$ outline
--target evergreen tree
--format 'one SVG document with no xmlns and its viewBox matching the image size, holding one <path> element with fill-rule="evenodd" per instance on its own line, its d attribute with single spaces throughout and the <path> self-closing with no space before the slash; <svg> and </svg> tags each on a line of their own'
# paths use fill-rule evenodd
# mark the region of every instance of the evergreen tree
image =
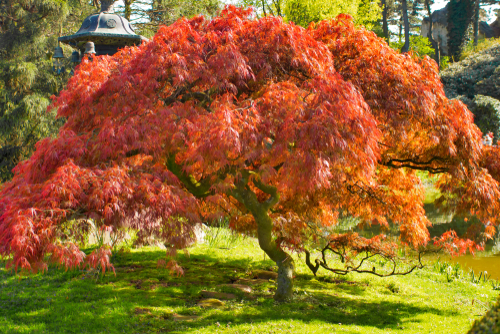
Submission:
<svg viewBox="0 0 500 334">
<path fill-rule="evenodd" d="M 463 47 L 466 45 L 470 38 L 470 34 L 472 26 L 475 7 L 474 0 L 451 0 L 449 4 L 448 15 L 448 53 L 453 60 L 458 60 Z"/>
<path fill-rule="evenodd" d="M 57 76 L 52 70 L 52 52 L 57 43 L 58 34 L 73 33 L 77 31 L 84 17 L 92 11 L 92 7 L 76 0 L 0 0 L 0 181 L 4 181 L 12 177 L 12 169 L 19 161 L 31 156 L 36 142 L 45 137 L 55 135 L 63 120 L 56 120 L 55 113 L 47 111 L 51 95 L 57 94 L 64 86 L 69 76 L 68 70 Z M 66 57 L 70 55 L 71 49 L 65 48 Z M 70 59 L 66 59 L 68 69 Z"/>
<path fill-rule="evenodd" d="M 209 18 L 215 15 L 224 6 L 220 0 L 125 0 L 122 7 L 115 7 L 115 12 L 127 18 L 136 28 L 136 32 L 146 37 L 151 37 L 156 33 L 160 25 L 170 25 L 178 19 L 182 17 L 190 18 L 198 14 L 203 15 Z"/>
</svg>

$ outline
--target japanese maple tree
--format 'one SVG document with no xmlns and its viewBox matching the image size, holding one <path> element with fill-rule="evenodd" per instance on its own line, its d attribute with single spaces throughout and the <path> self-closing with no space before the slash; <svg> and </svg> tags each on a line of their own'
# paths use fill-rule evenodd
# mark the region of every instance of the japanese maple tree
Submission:
<svg viewBox="0 0 500 334">
<path fill-rule="evenodd" d="M 368 223 L 400 225 L 401 242 L 417 248 L 429 243 L 428 221 L 423 208 L 424 190 L 415 170 L 424 170 L 442 175 L 439 183 L 442 205 L 465 215 L 474 214 L 492 226 L 498 224 L 499 172 L 494 147 L 488 155 L 483 154 L 481 134 L 464 104 L 446 99 L 435 62 L 428 58 L 423 60 L 393 51 L 382 39 L 358 26 L 345 14 L 305 29 L 276 17 L 251 18 L 251 11 L 228 6 L 210 22 L 201 16 L 162 27 L 152 40 L 142 46 L 123 49 L 112 57 L 104 56 L 82 61 L 66 89 L 51 104 L 67 121 L 57 138 L 40 140 L 33 156 L 16 167 L 14 179 L 2 187 L 0 201 L 0 254 L 13 256 L 9 266 L 33 271 L 45 269 L 50 261 L 69 267 L 85 266 L 111 268 L 108 249 L 102 247 L 87 257 L 67 238 L 69 231 L 77 235 L 82 228 L 77 217 L 91 218 L 99 227 L 116 232 L 128 228 L 137 229 L 139 238 L 154 237 L 179 249 L 191 242 L 196 224 L 223 216 L 230 218 L 233 230 L 257 233 L 261 249 L 278 265 L 277 301 L 292 297 L 293 262 L 288 250 L 304 250 L 304 242 L 320 228 L 336 224 L 340 213 L 352 215 Z M 473 247 L 450 232 L 439 241 L 451 248 Z M 356 238 L 359 249 L 374 247 Z M 354 240 L 336 237 L 331 240 Z"/>
</svg>

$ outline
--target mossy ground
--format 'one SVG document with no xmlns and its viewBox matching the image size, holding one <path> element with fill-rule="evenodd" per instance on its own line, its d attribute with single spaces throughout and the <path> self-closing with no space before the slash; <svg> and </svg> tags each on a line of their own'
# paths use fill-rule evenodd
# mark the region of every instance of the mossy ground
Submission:
<svg viewBox="0 0 500 334">
<path fill-rule="evenodd" d="M 117 252 L 113 259 L 117 276 L 109 273 L 102 277 L 79 271 L 52 269 L 45 273 L 21 278 L 0 265 L 0 333 L 302 333 L 466 333 L 473 321 L 483 316 L 499 294 L 489 283 L 474 284 L 465 278 L 449 282 L 446 275 L 429 268 L 408 275 L 383 279 L 359 274 L 351 274 L 342 278 L 319 271 L 318 277 L 313 277 L 300 258 L 296 258 L 297 272 L 294 301 L 287 304 L 276 304 L 272 298 L 275 287 L 273 281 L 254 286 L 253 299 L 218 285 L 233 282 L 239 278 L 248 278 L 252 270 L 269 268 L 274 264 L 264 257 L 255 240 L 247 239 L 231 250 L 221 249 L 200 245 L 189 249 L 189 256 L 181 253 L 177 259 L 186 272 L 183 277 L 172 276 L 164 269 L 156 268 L 157 260 L 164 257 L 164 251 L 156 248 L 144 248 L 127 252 Z M 226 301 L 224 307 L 216 309 L 204 309 L 197 306 L 201 290 L 208 290 L 237 293 L 239 297 L 236 301 Z M 188 316 L 186 321 L 179 321 L 177 315 Z"/>
</svg>

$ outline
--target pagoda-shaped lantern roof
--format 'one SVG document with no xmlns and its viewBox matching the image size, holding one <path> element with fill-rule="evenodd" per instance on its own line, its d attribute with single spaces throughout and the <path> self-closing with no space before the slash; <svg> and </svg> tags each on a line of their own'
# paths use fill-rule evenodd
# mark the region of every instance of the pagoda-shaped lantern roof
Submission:
<svg viewBox="0 0 500 334">
<path fill-rule="evenodd" d="M 83 22 L 79 30 L 73 35 L 59 37 L 59 41 L 75 48 L 83 51 L 87 42 L 95 43 L 96 55 L 113 54 L 120 48 L 126 46 L 138 45 L 143 41 L 148 41 L 144 36 L 136 35 L 128 20 L 114 13 L 113 9 L 115 1 L 105 0 L 101 0 L 101 9 L 100 13 L 94 14 L 87 17 Z"/>
</svg>

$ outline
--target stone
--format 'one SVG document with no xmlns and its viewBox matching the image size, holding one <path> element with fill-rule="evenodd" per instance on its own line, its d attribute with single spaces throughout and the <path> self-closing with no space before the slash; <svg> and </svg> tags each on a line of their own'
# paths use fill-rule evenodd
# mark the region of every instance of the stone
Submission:
<svg viewBox="0 0 500 334">
<path fill-rule="evenodd" d="M 172 313 L 172 317 L 174 321 L 191 321 L 196 320 L 200 317 L 198 316 L 179 315 L 174 313 L 173 315 Z"/>
<path fill-rule="evenodd" d="M 250 286 L 241 284 L 223 284 L 218 286 L 223 287 L 228 287 L 233 288 L 245 293 L 252 293 L 253 289 Z"/>
<path fill-rule="evenodd" d="M 265 279 L 238 279 L 240 280 L 236 281 L 236 284 L 250 285 L 254 285 L 259 284 L 269 283 L 269 281 Z"/>
<path fill-rule="evenodd" d="M 200 292 L 203 297 L 207 298 L 211 298 L 227 300 L 237 299 L 237 296 L 233 294 L 228 293 L 216 292 L 203 290 Z"/>
<path fill-rule="evenodd" d="M 254 278 L 263 279 L 269 280 L 270 279 L 276 280 L 278 278 L 278 274 L 276 272 L 260 270 L 257 270 L 253 271 L 253 276 Z"/>
<path fill-rule="evenodd" d="M 203 299 L 198 302 L 197 305 L 201 307 L 210 308 L 215 308 L 224 307 L 225 305 L 226 304 L 222 301 L 214 298 L 210 298 L 206 299 Z"/>
<path fill-rule="evenodd" d="M 137 307 L 134 309 L 134 313 L 138 315 L 143 314 L 151 314 L 151 311 L 147 308 L 141 308 Z"/>
</svg>

